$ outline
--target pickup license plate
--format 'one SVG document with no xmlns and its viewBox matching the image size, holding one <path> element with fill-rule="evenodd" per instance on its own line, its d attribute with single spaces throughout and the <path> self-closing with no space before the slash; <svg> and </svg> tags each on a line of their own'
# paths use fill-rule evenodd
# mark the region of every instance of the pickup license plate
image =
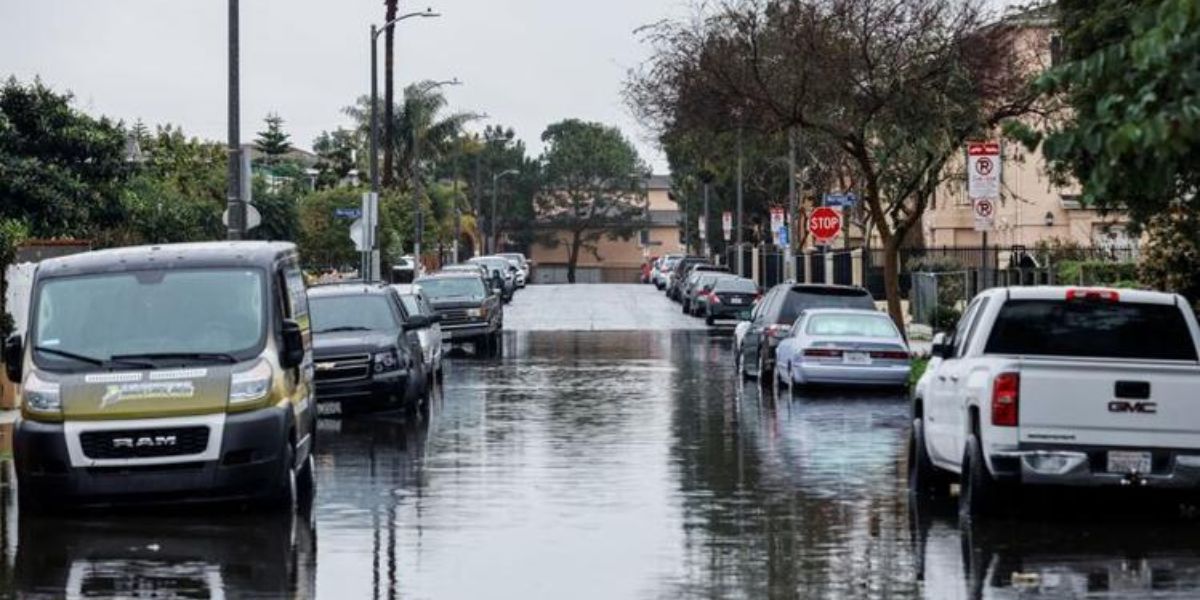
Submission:
<svg viewBox="0 0 1200 600">
<path fill-rule="evenodd" d="M 843 360 L 845 364 L 858 365 L 869 365 L 873 362 L 869 353 L 863 352 L 845 352 L 843 355 Z"/>
<path fill-rule="evenodd" d="M 317 412 L 318 416 L 334 416 L 342 414 L 342 406 L 341 402 L 335 401 L 333 402 L 323 402 L 317 404 Z"/>
<path fill-rule="evenodd" d="M 1107 455 L 1107 468 L 1108 472 L 1117 473 L 1133 473 L 1146 474 L 1151 472 L 1152 466 L 1152 458 L 1150 452 L 1115 451 L 1109 451 Z"/>
</svg>

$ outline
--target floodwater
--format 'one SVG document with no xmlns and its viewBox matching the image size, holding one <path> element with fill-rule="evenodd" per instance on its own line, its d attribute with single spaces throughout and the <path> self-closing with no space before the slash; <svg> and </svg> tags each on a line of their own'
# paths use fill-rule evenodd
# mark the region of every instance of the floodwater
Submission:
<svg viewBox="0 0 1200 600">
<path fill-rule="evenodd" d="M 0 498 L 0 581 L 9 595 L 21 597 L 354 598 L 762 598 L 1197 597 L 1200 593 L 1200 528 L 1164 509 L 1152 518 L 1114 518 L 1102 507 L 1081 518 L 1070 508 L 1051 518 L 1030 517 L 983 526 L 960 526 L 951 507 L 909 504 L 903 474 L 908 408 L 903 396 L 828 393 L 794 398 L 741 383 L 733 374 L 730 333 L 700 331 L 586 332 L 525 331 L 506 334 L 504 358 L 492 362 L 455 355 L 426 422 L 415 425 L 389 416 L 321 421 L 317 498 L 311 515 L 102 513 L 67 517 L 20 518 L 8 484 Z"/>
</svg>

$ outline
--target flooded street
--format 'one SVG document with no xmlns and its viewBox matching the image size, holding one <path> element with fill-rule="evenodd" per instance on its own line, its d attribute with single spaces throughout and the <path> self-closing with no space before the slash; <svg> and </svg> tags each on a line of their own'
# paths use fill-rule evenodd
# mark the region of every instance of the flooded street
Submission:
<svg viewBox="0 0 1200 600">
<path fill-rule="evenodd" d="M 322 420 L 317 450 L 318 494 L 311 519 L 255 514 L 98 514 L 64 517 L 19 518 L 9 485 L 2 502 L 3 579 L 12 596 L 395 598 L 865 598 L 1088 597 L 1195 597 L 1200 586 L 1200 529 L 1172 518 L 1114 523 L 1103 516 L 961 528 L 952 509 L 939 505 L 910 510 L 903 472 L 909 410 L 904 397 L 837 393 L 791 397 L 742 383 L 733 375 L 730 331 L 531 331 L 521 325 L 539 298 L 533 287 L 514 303 L 502 359 L 489 361 L 456 354 L 446 364 L 446 383 L 436 394 L 429 419 L 417 425 L 389 415 Z M 647 288 L 631 288 L 665 312 L 676 308 Z"/>
</svg>

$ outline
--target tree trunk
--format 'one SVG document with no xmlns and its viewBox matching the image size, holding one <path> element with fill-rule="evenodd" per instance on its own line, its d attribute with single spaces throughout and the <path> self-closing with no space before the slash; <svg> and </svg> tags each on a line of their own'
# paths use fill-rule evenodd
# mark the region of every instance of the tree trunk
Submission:
<svg viewBox="0 0 1200 600">
<path fill-rule="evenodd" d="M 898 252 L 901 238 L 894 236 L 884 244 L 884 280 L 888 314 L 892 319 L 903 336 L 907 339 L 907 332 L 905 326 L 905 321 L 900 298 L 899 273 L 900 269 Z"/>
<path fill-rule="evenodd" d="M 574 233 L 568 252 L 568 271 L 567 273 L 568 283 L 572 284 L 576 283 L 576 268 L 580 250 L 582 246 L 582 241 L 580 233 Z"/>
<path fill-rule="evenodd" d="M 393 76 L 394 60 L 393 54 L 394 42 L 394 24 L 386 28 L 385 35 L 385 75 L 383 145 L 383 162 L 382 183 L 383 187 L 390 187 L 394 181 L 393 171 L 394 167 L 394 80 Z M 398 7 L 398 0 L 385 0 L 386 10 L 385 22 L 389 22 L 396 18 Z"/>
</svg>

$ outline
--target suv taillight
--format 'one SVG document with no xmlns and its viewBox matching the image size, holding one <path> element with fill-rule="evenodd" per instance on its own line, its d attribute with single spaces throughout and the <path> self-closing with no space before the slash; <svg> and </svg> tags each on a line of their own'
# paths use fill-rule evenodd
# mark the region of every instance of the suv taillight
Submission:
<svg viewBox="0 0 1200 600">
<path fill-rule="evenodd" d="M 992 410 L 991 421 L 994 426 L 1014 427 L 1018 425 L 1019 395 L 1020 378 L 1018 373 L 1009 373 L 998 374 L 993 383 Z"/>
</svg>

